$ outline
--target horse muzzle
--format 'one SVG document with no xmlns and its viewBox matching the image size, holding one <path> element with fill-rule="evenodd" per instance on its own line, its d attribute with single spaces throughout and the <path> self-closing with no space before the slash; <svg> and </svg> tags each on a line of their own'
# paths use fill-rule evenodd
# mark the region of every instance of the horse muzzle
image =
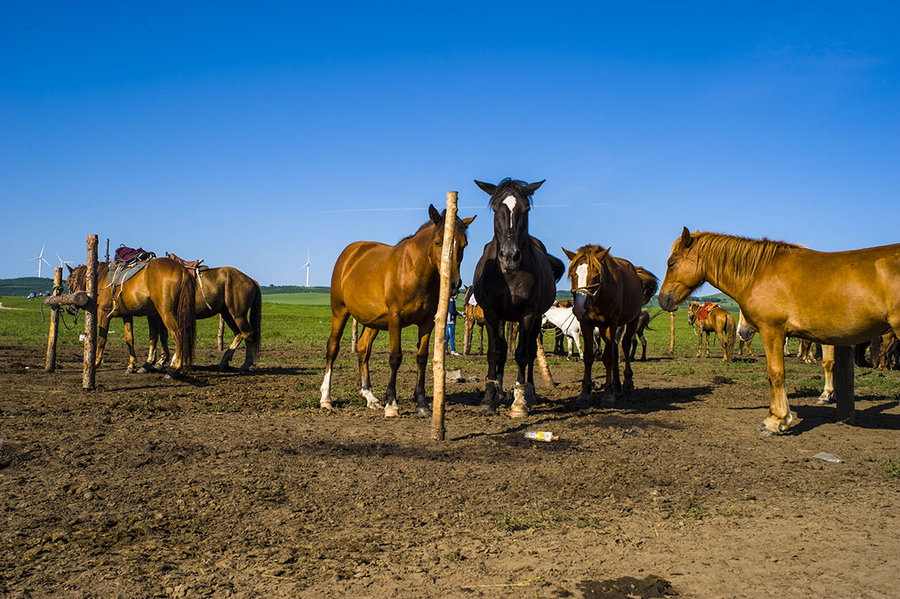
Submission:
<svg viewBox="0 0 900 599">
<path fill-rule="evenodd" d="M 498 262 L 501 269 L 504 274 L 509 274 L 519 270 L 521 263 L 522 254 L 518 247 L 511 243 L 504 243 L 501 247 L 498 253 Z"/>
<path fill-rule="evenodd" d="M 587 308 L 587 297 L 582 294 L 574 294 L 573 313 L 576 318 L 580 321 L 584 318 Z"/>
<path fill-rule="evenodd" d="M 677 310 L 677 305 L 672 294 L 659 294 L 658 301 L 660 308 L 666 311 L 673 312 Z"/>
</svg>

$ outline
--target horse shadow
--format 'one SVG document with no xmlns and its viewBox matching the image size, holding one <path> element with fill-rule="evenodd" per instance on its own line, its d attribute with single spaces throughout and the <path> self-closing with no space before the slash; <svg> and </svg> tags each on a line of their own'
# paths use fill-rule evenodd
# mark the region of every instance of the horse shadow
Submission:
<svg viewBox="0 0 900 599">
<path fill-rule="evenodd" d="M 890 414 L 884 412 L 897 406 L 897 401 L 893 399 L 886 399 L 882 396 L 861 396 L 856 398 L 857 401 L 871 401 L 880 403 L 861 409 L 855 409 L 853 422 L 845 421 L 848 426 L 866 429 L 881 430 L 900 430 L 900 414 Z M 836 407 L 833 403 L 826 405 L 797 405 L 791 407 L 802 421 L 789 429 L 790 434 L 798 435 L 822 425 L 837 422 Z"/>
</svg>

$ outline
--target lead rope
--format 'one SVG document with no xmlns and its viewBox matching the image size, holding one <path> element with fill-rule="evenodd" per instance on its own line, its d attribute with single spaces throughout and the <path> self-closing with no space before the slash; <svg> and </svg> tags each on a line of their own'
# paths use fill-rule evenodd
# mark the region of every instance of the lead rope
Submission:
<svg viewBox="0 0 900 599">
<path fill-rule="evenodd" d="M 203 287 L 202 280 L 201 272 L 200 272 L 199 268 L 195 270 L 199 286 L 205 303 L 210 311 L 214 310 L 209 303 Z"/>
</svg>

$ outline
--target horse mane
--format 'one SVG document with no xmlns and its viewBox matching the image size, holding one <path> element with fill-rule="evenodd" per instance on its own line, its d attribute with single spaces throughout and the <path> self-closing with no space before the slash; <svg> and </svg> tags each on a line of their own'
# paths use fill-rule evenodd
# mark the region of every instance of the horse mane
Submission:
<svg viewBox="0 0 900 599">
<path fill-rule="evenodd" d="M 430 219 L 425 222 L 413 233 L 402 238 L 399 242 L 405 241 L 414 237 L 429 227 L 435 225 Z M 456 226 L 457 230 L 462 230 L 463 232 L 467 232 L 467 227 L 460 217 L 457 214 L 456 221 Z M 441 212 L 442 219 L 446 217 L 446 209 Z"/>
<path fill-rule="evenodd" d="M 489 200 L 489 206 L 494 211 L 504 199 L 510 195 L 525 196 L 528 202 L 530 208 L 533 202 L 532 195 L 528 195 L 524 189 L 527 184 L 525 181 L 511 179 L 507 177 L 497 184 L 496 188 Z"/>
<path fill-rule="evenodd" d="M 586 245 L 581 247 L 577 250 L 576 255 L 570 262 L 567 275 L 570 280 L 575 276 L 575 266 L 581 257 L 584 257 L 588 260 L 589 264 L 595 266 L 599 271 L 602 267 L 601 261 L 598 257 L 598 254 L 606 249 L 606 248 L 600 245 Z"/>
<path fill-rule="evenodd" d="M 728 270 L 734 278 L 742 280 L 752 277 L 756 270 L 767 265 L 779 250 L 803 248 L 803 246 L 796 244 L 764 238 L 758 239 L 708 232 L 691 233 L 692 245 L 697 244 L 698 254 L 706 257 L 707 264 L 712 266 L 717 280 L 721 270 Z M 682 244 L 680 239 L 675 243 Z"/>
</svg>

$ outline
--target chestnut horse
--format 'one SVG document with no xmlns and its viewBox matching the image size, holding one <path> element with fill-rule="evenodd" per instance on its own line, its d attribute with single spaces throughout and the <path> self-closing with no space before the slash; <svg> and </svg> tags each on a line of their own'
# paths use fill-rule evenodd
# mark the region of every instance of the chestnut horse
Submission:
<svg viewBox="0 0 900 599">
<path fill-rule="evenodd" d="M 750 357 L 754 356 L 751 343 L 756 331 L 747 325 L 744 320 L 742 311 L 739 311 L 739 320 L 736 332 L 739 343 L 739 354 L 742 358 L 743 356 L 744 345 L 746 344 Z"/>
<path fill-rule="evenodd" d="M 488 336 L 488 369 L 484 395 L 478 410 L 485 414 L 495 414 L 503 396 L 503 376 L 509 343 L 503 336 L 503 321 L 511 323 L 510 331 L 518 330 L 518 344 L 514 355 L 518 370 L 509 417 L 523 417 L 527 415 L 527 406 L 535 401 L 533 368 L 537 353 L 537 339 L 540 332 L 542 316 L 555 300 L 555 284 L 563 274 L 564 266 L 560 260 L 548 254 L 543 243 L 529 234 L 528 225 L 531 197 L 544 181 L 529 184 L 522 181 L 507 178 L 496 185 L 475 180 L 476 185 L 490 196 L 489 204 L 494 214 L 494 233 L 476 266 L 473 285 L 476 298 L 483 310 Z"/>
<path fill-rule="evenodd" d="M 761 428 L 771 434 L 784 432 L 794 423 L 796 416 L 789 408 L 784 382 L 784 358 L 782 349 L 786 335 L 804 338 L 826 345 L 851 346 L 884 333 L 890 328 L 900 331 L 900 244 L 839 252 L 819 252 L 797 245 L 763 239 L 752 239 L 706 232 L 691 233 L 685 226 L 681 235 L 673 244 L 659 298 L 660 307 L 671 311 L 703 282 L 708 282 L 737 301 L 748 324 L 758 330 L 765 349 L 770 391 L 770 408 Z"/>
<path fill-rule="evenodd" d="M 121 317 L 125 323 L 125 338 L 129 353 L 127 372 L 135 372 L 135 356 L 133 340 L 133 316 L 160 315 L 157 320 L 151 319 L 151 338 L 155 332 L 152 328 L 155 322 L 165 326 L 175 338 L 176 352 L 173 362 L 168 371 L 169 377 L 179 374 L 192 366 L 195 335 L 194 295 L 195 291 L 194 279 L 182 265 L 168 258 L 154 258 L 140 271 L 122 284 L 112 285 L 108 280 L 109 262 L 98 263 L 98 282 L 97 315 L 99 336 L 96 359 L 97 367 L 101 364 L 107 337 L 109 322 L 112 317 Z M 80 265 L 73 270 L 70 266 L 67 287 L 71 293 L 86 290 L 86 265 Z"/>
<path fill-rule="evenodd" d="M 234 267 L 223 267 L 207 268 L 196 269 L 196 277 L 194 311 L 197 319 L 204 319 L 219 315 L 235 336 L 229 347 L 225 350 L 219 364 L 219 370 L 224 371 L 242 341 L 246 344 L 245 359 L 239 370 L 243 373 L 248 372 L 258 359 L 261 336 L 261 293 L 258 282 Z M 169 359 L 166 328 L 151 323 L 150 343 L 147 363 L 139 372 L 146 372 L 150 364 L 157 369 L 161 369 Z M 153 331 L 158 331 L 161 348 L 161 357 L 156 358 L 156 338 Z M 148 317 L 148 321 L 160 317 L 153 315 Z"/>
<path fill-rule="evenodd" d="M 734 348 L 736 327 L 733 317 L 730 312 L 718 306 L 709 310 L 705 318 L 700 318 L 702 305 L 698 302 L 690 302 L 688 309 L 689 324 L 694 327 L 698 337 L 698 347 L 697 358 L 701 357 L 704 333 L 706 341 L 706 352 L 705 357 L 709 358 L 709 333 L 715 333 L 723 349 L 723 361 L 729 361 Z"/>
<path fill-rule="evenodd" d="M 463 347 L 463 355 L 470 355 L 472 349 L 473 333 L 474 327 L 477 326 L 479 330 L 479 345 L 480 343 L 479 355 L 484 354 L 484 345 L 483 341 L 484 333 L 484 314 L 482 309 L 474 298 L 473 290 L 470 285 L 466 290 L 464 305 L 464 313 L 465 325 Z"/>
<path fill-rule="evenodd" d="M 445 215 L 430 205 L 428 209 L 430 220 L 421 226 L 416 233 L 403 239 L 395 246 L 365 241 L 354 242 L 343 250 L 334 267 L 331 283 L 331 332 L 327 344 L 325 374 L 321 389 L 320 407 L 332 409 L 330 392 L 332 373 L 344 327 L 351 316 L 366 327 L 357 342 L 361 387 L 360 392 L 370 409 L 380 408 L 381 404 L 372 392 L 368 364 L 373 342 L 379 331 L 388 330 L 390 337 L 390 378 L 385 393 L 384 417 L 394 417 L 400 415 L 396 394 L 396 379 L 401 360 L 401 329 L 413 325 L 418 326 L 417 379 L 414 395 L 420 417 L 429 414 L 425 393 L 425 375 L 429 338 L 434 327 L 439 298 L 441 257 Z M 451 293 L 460 287 L 459 267 L 467 241 L 466 230 L 475 217 L 457 219 L 451 255 Z"/>
<path fill-rule="evenodd" d="M 597 245 L 586 245 L 573 252 L 562 248 L 570 263 L 568 271 L 574 300 L 574 313 L 581 323 L 584 346 L 584 373 L 581 393 L 575 402 L 578 408 L 589 408 L 592 390 L 591 370 L 594 359 L 594 328 L 599 328 L 600 337 L 606 342 L 603 357 L 606 373 L 606 383 L 600 405 L 611 406 L 624 394 L 634 389 L 630 352 L 625 350 L 624 384 L 620 381 L 618 344 L 616 336 L 618 327 L 625 326 L 621 342 L 623 348 L 630 348 L 641 317 L 642 308 L 652 297 L 658 287 L 658 279 L 650 272 L 634 265 L 627 260 L 610 255 L 610 249 Z"/>
</svg>

